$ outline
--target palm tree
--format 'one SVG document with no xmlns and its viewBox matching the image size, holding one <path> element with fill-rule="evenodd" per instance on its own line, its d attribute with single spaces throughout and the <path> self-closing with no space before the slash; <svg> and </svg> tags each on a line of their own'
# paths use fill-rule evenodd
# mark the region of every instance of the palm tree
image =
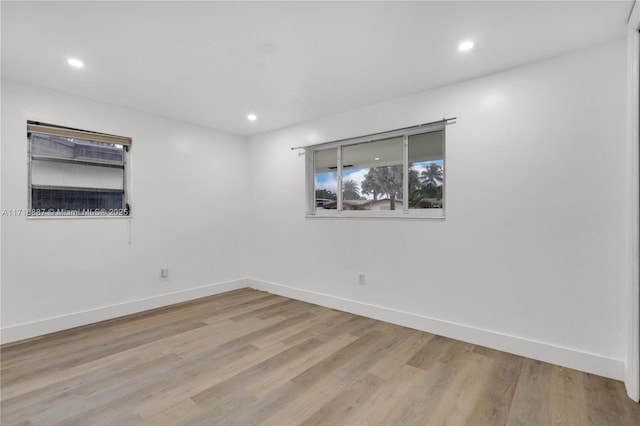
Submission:
<svg viewBox="0 0 640 426">
<path fill-rule="evenodd" d="M 343 182 L 343 198 L 349 200 L 360 200 L 360 190 L 357 183 L 352 180 L 348 180 Z"/>
<path fill-rule="evenodd" d="M 436 163 L 428 163 L 426 170 L 421 173 L 420 178 L 422 185 L 421 192 L 423 196 L 429 199 L 442 199 L 442 185 L 444 176 L 442 166 Z M 421 207 L 430 207 L 433 203 L 426 200 L 420 200 L 418 204 Z M 435 201 L 435 206 L 439 205 L 439 201 Z"/>
<path fill-rule="evenodd" d="M 443 182 L 443 170 L 441 166 L 435 163 L 430 163 L 425 171 L 422 172 L 420 178 L 422 182 L 426 184 L 430 184 L 433 186 L 437 186 Z"/>
</svg>

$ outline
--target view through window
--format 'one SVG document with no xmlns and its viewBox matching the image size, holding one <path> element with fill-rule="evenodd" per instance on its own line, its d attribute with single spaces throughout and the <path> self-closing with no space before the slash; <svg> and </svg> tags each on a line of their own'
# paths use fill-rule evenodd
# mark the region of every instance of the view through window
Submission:
<svg viewBox="0 0 640 426">
<path fill-rule="evenodd" d="M 127 216 L 129 212 L 126 189 L 127 154 L 131 139 L 46 125 L 28 124 L 30 172 L 29 180 L 30 194 L 29 216 Z"/>
<path fill-rule="evenodd" d="M 413 211 L 429 209 L 435 215 L 442 214 L 444 203 L 445 170 L 444 143 L 445 136 L 444 125 L 434 130 L 395 132 L 392 136 L 369 141 L 348 140 L 325 146 L 320 146 L 308 152 L 313 156 L 313 198 L 314 213 L 323 214 L 323 211 L 387 211 L 402 214 L 409 214 Z"/>
</svg>

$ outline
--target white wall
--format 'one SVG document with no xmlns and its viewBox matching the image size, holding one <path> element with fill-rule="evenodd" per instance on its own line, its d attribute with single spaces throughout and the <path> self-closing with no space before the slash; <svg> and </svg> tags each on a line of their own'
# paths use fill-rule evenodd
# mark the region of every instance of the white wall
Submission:
<svg viewBox="0 0 640 426">
<path fill-rule="evenodd" d="M 255 287 L 402 323 L 469 341 L 621 379 L 626 351 L 626 282 L 628 278 L 627 179 L 625 99 L 625 42 L 615 43 L 353 111 L 248 139 L 252 188 L 250 276 Z M 443 220 L 374 220 L 305 218 L 304 185 L 304 156 L 290 147 L 362 135 L 437 120 L 446 117 L 458 117 L 457 124 L 447 127 L 447 218 Z M 357 272 L 366 272 L 367 285 L 357 286 Z"/>
<path fill-rule="evenodd" d="M 243 138 L 151 116 L 9 81 L 2 81 L 2 209 L 25 209 L 27 205 L 27 154 L 26 121 L 31 120 L 132 137 L 131 166 L 131 201 L 133 215 L 131 219 L 27 219 L 23 216 L 2 216 L 2 341 L 10 341 L 243 286 L 246 267 L 243 245 L 247 198 L 244 189 L 248 186 L 246 170 L 247 146 Z M 160 280 L 161 266 L 169 267 L 169 279 Z"/>
<path fill-rule="evenodd" d="M 631 265 L 629 269 L 629 282 L 627 295 L 628 303 L 628 317 L 627 338 L 628 346 L 625 370 L 625 383 L 629 396 L 637 402 L 640 398 L 640 253 L 640 160 L 640 35 L 640 4 L 636 0 L 627 24 L 628 78 L 628 87 L 627 92 L 629 121 L 628 126 L 628 156 L 630 164 L 629 183 L 629 194 L 636 194 L 629 199 L 629 219 L 630 223 L 629 244 L 629 261 Z"/>
<path fill-rule="evenodd" d="M 308 123 L 257 137 L 245 139 L 4 80 L 2 84 L 1 209 L 27 208 L 26 120 L 34 120 L 132 137 L 132 219 L 35 219 L 1 217 L 2 341 L 14 340 L 242 286 L 246 284 L 284 294 L 616 378 L 622 378 L 626 353 L 628 250 L 629 161 L 625 158 L 625 43 L 619 42 Z M 359 220 L 304 218 L 304 157 L 290 147 L 382 131 L 453 116 L 459 121 L 447 130 L 447 218 L 443 220 Z M 163 282 L 159 277 L 160 266 L 169 266 L 170 278 Z M 357 286 L 357 272 L 367 273 L 367 285 Z"/>
</svg>

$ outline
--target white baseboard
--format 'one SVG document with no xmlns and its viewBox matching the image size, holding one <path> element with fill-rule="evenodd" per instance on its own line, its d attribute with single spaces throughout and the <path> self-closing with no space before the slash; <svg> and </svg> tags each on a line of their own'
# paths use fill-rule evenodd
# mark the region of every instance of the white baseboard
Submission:
<svg viewBox="0 0 640 426">
<path fill-rule="evenodd" d="M 503 351 L 619 380 L 624 380 L 624 361 L 533 340 L 433 318 L 426 316 L 288 286 L 252 279 L 244 279 L 208 285 L 181 291 L 98 308 L 41 320 L 9 326 L 1 329 L 0 340 L 3 344 L 114 318 L 216 294 L 247 287 L 384 321 Z"/>
<path fill-rule="evenodd" d="M 231 281 L 207 285 L 190 289 L 127 302 L 69 314 L 1 328 L 0 343 L 8 343 L 89 324 L 143 311 L 229 291 L 247 287 L 244 280 Z"/>
<path fill-rule="evenodd" d="M 273 283 L 248 278 L 245 282 L 248 287 L 291 298 L 364 316 L 451 338 L 534 359 L 586 372 L 619 380 L 624 380 L 624 361 L 605 357 L 599 355 L 537 341 L 462 324 L 441 320 L 417 314 L 393 309 L 329 295 Z"/>
</svg>

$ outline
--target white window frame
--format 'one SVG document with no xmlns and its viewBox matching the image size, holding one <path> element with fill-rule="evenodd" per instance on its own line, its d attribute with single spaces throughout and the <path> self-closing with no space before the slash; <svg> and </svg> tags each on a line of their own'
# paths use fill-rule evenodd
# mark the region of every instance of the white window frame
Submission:
<svg viewBox="0 0 640 426">
<path fill-rule="evenodd" d="M 446 124 L 454 124 L 455 117 L 435 122 L 358 137 L 329 142 L 305 147 L 305 177 L 306 199 L 306 218 L 391 218 L 414 219 L 444 219 L 446 215 L 446 175 L 447 171 L 446 162 Z M 403 179 L 404 187 L 403 206 L 402 210 L 343 210 L 342 197 L 342 178 L 343 174 L 341 156 L 344 147 L 394 138 L 403 137 Z M 408 140 L 410 136 L 438 131 L 442 131 L 443 175 L 443 194 L 442 198 L 443 208 L 408 208 L 408 176 L 409 172 L 408 149 Z M 315 199 L 315 152 L 337 149 L 337 206 L 336 210 L 317 209 Z"/>
<path fill-rule="evenodd" d="M 132 138 L 77 129 L 32 121 L 27 121 L 28 162 L 29 166 L 28 175 L 28 207 L 26 211 L 26 217 L 30 219 L 39 218 L 131 218 L 129 179 L 129 158 L 132 142 Z M 37 160 L 45 160 L 54 163 L 85 164 L 97 167 L 116 168 L 120 167 L 108 164 L 94 163 L 90 161 L 80 161 L 51 158 L 34 158 L 31 137 L 32 133 L 78 139 L 101 143 L 122 145 L 123 149 L 122 180 L 122 194 L 123 200 L 121 208 L 88 210 L 69 209 L 64 211 L 38 210 L 33 208 L 32 192 L 34 185 L 32 185 L 32 161 Z M 62 185 L 53 185 L 44 189 L 84 190 L 84 187 L 70 187 Z M 86 189 L 102 190 L 100 187 L 87 186 Z M 106 187 L 105 190 L 112 191 Z"/>
</svg>

